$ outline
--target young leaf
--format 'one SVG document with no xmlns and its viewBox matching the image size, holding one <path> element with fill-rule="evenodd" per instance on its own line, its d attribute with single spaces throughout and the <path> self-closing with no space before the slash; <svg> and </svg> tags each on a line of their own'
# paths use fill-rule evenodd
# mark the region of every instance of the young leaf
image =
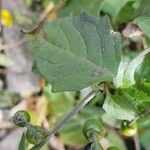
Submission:
<svg viewBox="0 0 150 150">
<path fill-rule="evenodd" d="M 150 53 L 150 48 L 149 48 L 145 50 L 140 53 L 134 58 L 131 61 L 130 58 L 126 56 L 122 57 L 122 60 L 118 68 L 118 72 L 116 78 L 114 78 L 114 83 L 116 87 L 128 88 L 129 87 L 133 86 L 135 83 L 135 74 L 138 67 L 140 67 L 140 66 L 143 62 L 145 57 Z M 149 69 L 148 65 L 147 68 L 144 72 L 149 70 Z"/>
<path fill-rule="evenodd" d="M 150 48 L 149 48 L 145 50 L 140 53 L 133 59 L 129 62 L 128 66 L 125 71 L 124 76 L 124 82 L 123 80 L 124 87 L 128 87 L 133 85 L 135 84 L 135 80 L 134 75 L 135 77 L 135 72 L 138 66 L 139 67 L 141 65 L 144 60 L 146 54 L 150 53 Z"/>
<path fill-rule="evenodd" d="M 135 118 L 136 114 L 136 110 L 134 102 L 129 95 L 125 92 L 121 90 L 117 90 L 115 94 L 113 95 L 111 95 L 108 91 L 107 94 L 106 99 L 103 105 L 103 108 L 106 112 L 107 113 L 114 117 L 114 118 L 124 120 L 124 119 L 129 120 L 131 120 Z"/>
<path fill-rule="evenodd" d="M 86 11 L 90 14 L 96 17 L 98 17 L 100 13 L 101 4 L 103 0 L 91 0 L 93 1 L 89 0 L 68 0 L 63 8 L 60 10 L 58 14 L 59 14 L 59 17 L 63 17 L 71 15 L 72 16 L 79 15 L 81 12 Z"/>
<path fill-rule="evenodd" d="M 53 22 L 45 23 L 43 27 L 44 27 L 44 38 L 37 35 L 31 36 L 33 35 L 28 36 L 28 45 L 30 50 L 32 54 L 38 70 L 43 77 L 52 84 L 52 89 L 54 92 L 63 91 L 68 91 L 79 90 L 86 87 L 100 82 L 106 80 L 112 81 L 116 74 L 121 57 L 121 41 L 120 34 L 112 30 L 109 18 L 107 16 L 97 19 L 83 12 L 80 16 L 74 17 L 67 17 L 59 19 Z"/>
</svg>

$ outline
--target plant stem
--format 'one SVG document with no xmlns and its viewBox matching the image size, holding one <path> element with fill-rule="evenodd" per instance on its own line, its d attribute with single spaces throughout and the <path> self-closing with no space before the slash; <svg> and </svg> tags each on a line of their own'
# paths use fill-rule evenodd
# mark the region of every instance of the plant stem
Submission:
<svg viewBox="0 0 150 150">
<path fill-rule="evenodd" d="M 92 140 L 92 150 L 104 150 L 101 145 L 99 141 L 99 133 L 97 131 L 93 131 L 92 136 L 91 134 L 92 138 L 91 136 Z"/>
<path fill-rule="evenodd" d="M 48 132 L 49 137 L 50 137 L 58 132 L 58 130 L 62 127 L 76 114 L 89 102 L 90 102 L 91 99 L 95 96 L 96 92 L 97 91 L 91 91 L 78 105 L 73 108 L 71 112 L 70 112 L 61 120 L 57 123 L 55 127 Z"/>
</svg>

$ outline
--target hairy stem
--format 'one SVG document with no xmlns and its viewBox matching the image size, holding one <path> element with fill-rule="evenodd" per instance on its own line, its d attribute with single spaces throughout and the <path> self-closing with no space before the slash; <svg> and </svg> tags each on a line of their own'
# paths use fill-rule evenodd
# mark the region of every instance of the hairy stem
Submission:
<svg viewBox="0 0 150 150">
<path fill-rule="evenodd" d="M 48 132 L 49 136 L 50 137 L 58 132 L 58 130 L 62 127 L 76 114 L 91 100 L 95 95 L 96 93 L 96 91 L 91 91 L 78 105 L 73 108 L 73 110 L 68 113 L 64 118 L 57 123 L 55 127 Z"/>
</svg>

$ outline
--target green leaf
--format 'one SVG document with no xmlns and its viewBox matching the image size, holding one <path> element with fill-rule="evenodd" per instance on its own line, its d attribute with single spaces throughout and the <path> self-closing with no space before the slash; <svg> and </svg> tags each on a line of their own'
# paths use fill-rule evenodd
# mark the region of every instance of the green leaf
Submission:
<svg viewBox="0 0 150 150">
<path fill-rule="evenodd" d="M 102 5 L 102 11 L 103 11 L 108 14 L 113 18 L 115 19 L 118 15 L 121 10 L 126 4 L 128 2 L 132 0 L 105 0 Z"/>
<path fill-rule="evenodd" d="M 139 17 L 134 20 L 134 21 L 144 33 L 146 35 L 150 38 L 150 17 Z"/>
<path fill-rule="evenodd" d="M 111 95 L 108 91 L 107 94 L 105 101 L 103 105 L 103 108 L 106 112 L 107 113 L 114 117 L 114 118 L 124 120 L 131 120 L 135 118 L 136 114 L 136 110 L 134 101 L 133 101 L 127 93 L 121 90 L 117 90 L 114 95 Z"/>
<path fill-rule="evenodd" d="M 147 81 L 143 82 L 141 79 L 141 82 L 137 82 L 136 84 L 138 89 L 144 92 L 148 95 L 150 96 L 150 82 L 145 82 Z"/>
<path fill-rule="evenodd" d="M 146 17 L 150 16 L 150 10 L 149 12 L 150 8 L 150 1 L 148 0 L 141 0 L 141 2 L 138 8 L 135 12 L 135 16 L 137 17 L 142 16 L 146 16 L 144 17 L 148 16 Z"/>
<path fill-rule="evenodd" d="M 141 105 L 141 104 L 146 102 L 150 102 L 150 98 L 146 93 L 141 90 L 140 90 L 135 87 L 131 87 L 123 90 L 128 94 L 128 96 L 129 94 L 131 98 L 135 100 L 133 101 L 137 104 L 135 105 Z"/>
<path fill-rule="evenodd" d="M 68 91 L 79 90 L 86 87 L 100 82 L 105 80 L 110 81 L 115 77 L 121 57 L 121 41 L 120 34 L 112 30 L 109 18 L 107 16 L 97 19 L 84 13 L 79 16 L 75 17 L 68 17 L 59 19 L 55 21 L 44 24 L 44 37 L 40 37 L 39 35 L 29 36 L 28 39 L 28 46 L 32 54 L 37 66 L 39 72 L 45 79 L 51 83 L 52 87 L 52 91 L 56 92 L 61 91 Z"/>
<path fill-rule="evenodd" d="M 122 60 L 119 66 L 117 75 L 115 79 L 114 78 L 114 83 L 116 87 L 128 88 L 129 87 L 133 86 L 135 83 L 135 74 L 138 67 L 141 67 L 139 66 L 143 63 L 145 56 L 146 58 L 146 55 L 150 53 L 150 48 L 147 49 L 141 52 L 135 57 L 131 60 L 130 59 L 128 56 L 124 56 L 123 55 Z M 147 70 L 149 70 L 148 67 Z"/>
<path fill-rule="evenodd" d="M 144 59 L 145 55 L 149 53 L 150 52 L 150 48 L 149 48 L 145 50 L 140 53 L 134 58 L 129 62 L 128 66 L 125 71 L 124 76 L 124 82 L 123 80 L 124 84 L 124 87 L 128 87 L 134 85 L 135 83 L 135 77 L 134 79 L 136 68 L 137 70 L 137 67 L 141 65 Z"/>
<path fill-rule="evenodd" d="M 144 60 L 141 65 L 137 70 L 137 75 L 138 77 L 136 78 L 141 78 L 136 80 L 142 80 L 142 79 L 146 81 L 146 82 L 150 82 L 150 53 L 149 53 L 145 56 Z"/>
<path fill-rule="evenodd" d="M 118 23 L 122 23 L 129 22 L 133 20 L 133 15 L 130 14 L 134 14 L 132 13 L 136 10 L 133 8 L 134 1 L 130 1 L 128 2 L 127 2 L 125 6 L 121 9 L 117 17 L 116 18 L 116 22 Z"/>
<path fill-rule="evenodd" d="M 26 150 L 27 149 L 27 145 L 26 134 L 27 133 L 23 132 L 19 145 L 19 150 Z"/>
<path fill-rule="evenodd" d="M 59 17 L 63 17 L 71 15 L 72 16 L 79 15 L 81 12 L 86 11 L 90 14 L 96 17 L 99 17 L 101 6 L 101 4 L 103 0 L 91 0 L 93 1 L 89 0 L 68 0 L 65 5 L 59 12 L 58 15 L 59 13 Z"/>
</svg>

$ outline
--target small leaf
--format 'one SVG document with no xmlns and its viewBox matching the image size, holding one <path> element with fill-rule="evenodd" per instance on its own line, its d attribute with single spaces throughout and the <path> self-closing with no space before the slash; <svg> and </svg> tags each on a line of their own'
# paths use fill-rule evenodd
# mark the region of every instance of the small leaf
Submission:
<svg viewBox="0 0 150 150">
<path fill-rule="evenodd" d="M 149 48 L 145 50 L 140 53 L 133 59 L 129 62 L 128 66 L 125 71 L 124 76 L 124 82 L 123 80 L 124 87 L 128 87 L 131 86 L 135 84 L 135 77 L 134 79 L 135 72 L 137 68 L 137 67 L 141 65 L 144 59 L 146 54 L 150 53 L 150 48 Z"/>
<path fill-rule="evenodd" d="M 79 16 L 75 17 L 68 17 L 59 19 L 55 21 L 44 24 L 44 34 L 45 34 L 43 38 L 38 35 L 28 36 L 28 46 L 32 54 L 37 67 L 39 74 L 52 84 L 52 89 L 54 92 L 63 91 L 70 91 L 79 90 L 88 86 L 98 83 L 102 81 L 112 81 L 116 74 L 121 57 L 121 41 L 120 34 L 113 31 L 111 27 L 109 18 L 107 16 L 97 19 L 84 13 Z"/>
<path fill-rule="evenodd" d="M 108 91 L 107 94 L 105 101 L 103 105 L 103 108 L 106 112 L 107 113 L 114 117 L 114 118 L 123 120 L 125 119 L 127 120 L 131 120 L 135 118 L 136 114 L 136 110 L 134 102 L 129 96 L 128 94 L 121 90 L 117 90 L 114 95 L 111 95 Z"/>
<path fill-rule="evenodd" d="M 26 136 L 25 132 L 23 132 L 19 145 L 19 150 L 27 150 L 27 143 Z"/>
<path fill-rule="evenodd" d="M 128 56 L 124 56 L 123 55 L 122 60 L 119 66 L 117 75 L 115 79 L 114 78 L 114 83 L 116 87 L 128 88 L 129 87 L 133 86 L 135 83 L 135 74 L 138 67 L 143 63 L 144 59 L 150 51 L 150 48 L 149 48 L 145 50 L 140 53 L 135 57 L 131 60 L 130 59 Z M 149 67 L 146 69 L 149 70 Z"/>
</svg>

